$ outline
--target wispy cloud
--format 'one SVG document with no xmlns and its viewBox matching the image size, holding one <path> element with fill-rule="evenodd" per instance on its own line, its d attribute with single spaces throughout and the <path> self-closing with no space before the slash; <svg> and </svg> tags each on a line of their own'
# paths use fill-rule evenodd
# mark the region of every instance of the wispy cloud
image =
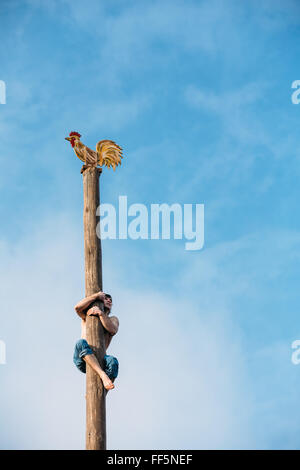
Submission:
<svg viewBox="0 0 300 470">
<path fill-rule="evenodd" d="M 120 317 L 120 330 L 108 350 L 120 360 L 120 372 L 116 389 L 108 398 L 108 440 L 110 448 L 239 448 L 272 447 L 272 439 L 279 439 L 282 429 L 279 423 L 287 417 L 278 411 L 279 389 L 275 387 L 265 398 L 253 375 L 269 371 L 268 383 L 276 383 L 276 366 L 273 374 L 268 365 L 270 361 L 280 361 L 280 368 L 286 377 L 281 393 L 287 393 L 290 385 L 289 341 L 282 342 L 278 356 L 275 342 L 266 338 L 269 352 L 267 356 L 263 353 L 265 347 L 257 345 L 257 351 L 249 356 L 249 341 L 245 341 L 245 334 L 237 324 L 237 300 L 241 295 L 248 302 L 260 297 L 260 291 L 268 292 L 268 284 L 282 278 L 289 263 L 286 254 L 292 255 L 300 243 L 299 233 L 273 236 L 273 242 L 279 249 L 277 260 L 273 258 L 272 233 L 267 237 L 252 236 L 206 250 L 199 258 L 177 258 L 180 275 L 177 280 L 178 291 L 153 289 L 149 283 L 144 290 L 133 287 L 142 281 L 140 271 L 132 271 L 130 281 L 126 279 L 127 251 L 104 246 L 105 289 L 110 291 L 114 298 L 114 313 Z M 82 448 L 84 441 L 84 378 L 72 365 L 73 344 L 79 334 L 79 322 L 72 307 L 83 293 L 83 263 L 81 238 L 78 223 L 64 213 L 41 221 L 17 244 L 2 242 L 1 298 L 4 315 L 1 320 L 1 338 L 7 343 L 7 363 L 2 369 L 3 376 L 2 403 L 9 403 L 14 396 L 14 410 L 1 406 L 1 417 L 6 423 L 5 432 L 0 436 L 1 448 Z M 270 407 L 278 418 L 277 428 L 269 432 Z M 160 261 L 161 266 L 174 256 L 167 249 Z M 258 418 L 263 432 L 257 434 L 254 425 Z M 265 268 L 256 273 L 258 259 Z M 295 445 L 293 438 L 289 435 L 287 447 Z M 137 255 L 129 252 L 132 263 Z M 253 311 L 254 324 L 260 323 Z M 137 418 L 132 421 L 132 408 Z M 23 426 L 15 427 L 21 419 Z M 68 427 L 71 421 L 72 433 Z"/>
<path fill-rule="evenodd" d="M 247 380 L 243 373 L 243 358 L 238 330 L 233 341 L 230 320 L 216 316 L 200 320 L 192 311 L 192 299 L 187 305 L 183 299 L 178 301 L 155 290 L 140 291 L 119 285 L 114 275 L 115 265 L 125 266 L 119 255 L 111 257 L 104 267 L 106 290 L 113 286 L 112 293 L 117 292 L 115 312 L 120 318 L 120 332 L 110 347 L 111 353 L 119 357 L 121 368 L 116 391 L 108 397 L 108 434 L 110 448 L 170 448 L 247 447 L 252 438 L 245 425 L 250 416 L 236 413 L 237 402 L 242 410 L 251 406 L 251 397 L 246 394 Z M 72 364 L 72 346 L 79 333 L 79 323 L 72 306 L 82 294 L 83 264 L 78 227 L 63 214 L 53 219 L 45 220 L 18 245 L 2 244 L 1 299 L 5 315 L 1 320 L 1 334 L 7 345 L 7 364 L 3 370 L 5 387 L 2 391 L 2 403 L 8 403 L 12 392 L 18 405 L 7 414 L 8 407 L 1 407 L 1 418 L 7 423 L 5 433 L 0 437 L 1 448 L 77 448 L 83 446 L 84 410 L 83 384 L 84 376 L 79 374 Z M 17 433 L 13 432 L 14 424 L 20 420 L 24 423 Z M 67 430 L 71 419 L 73 431 Z M 12 313 L 14 318 L 17 329 L 11 322 Z M 132 421 L 132 408 L 137 418 Z M 58 433 L 56 429 L 58 417 L 60 424 Z M 30 441 L 26 438 L 30 427 Z M 14 296 L 13 309 L 10 301 Z"/>
</svg>

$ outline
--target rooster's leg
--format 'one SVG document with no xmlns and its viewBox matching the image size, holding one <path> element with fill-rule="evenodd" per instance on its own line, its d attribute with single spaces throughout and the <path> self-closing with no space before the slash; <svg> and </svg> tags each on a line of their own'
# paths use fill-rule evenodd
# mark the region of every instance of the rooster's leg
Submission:
<svg viewBox="0 0 300 470">
<path fill-rule="evenodd" d="M 81 174 L 86 170 L 88 166 L 85 164 L 84 164 L 81 169 Z"/>
</svg>

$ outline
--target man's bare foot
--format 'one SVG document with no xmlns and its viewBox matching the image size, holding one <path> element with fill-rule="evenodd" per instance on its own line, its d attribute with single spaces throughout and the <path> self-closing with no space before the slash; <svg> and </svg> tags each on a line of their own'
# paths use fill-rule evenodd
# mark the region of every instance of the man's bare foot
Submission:
<svg viewBox="0 0 300 470">
<path fill-rule="evenodd" d="M 110 390 L 114 388 L 114 384 L 113 383 L 105 373 L 104 372 L 102 376 L 101 374 L 101 377 L 104 387 L 106 390 Z"/>
</svg>

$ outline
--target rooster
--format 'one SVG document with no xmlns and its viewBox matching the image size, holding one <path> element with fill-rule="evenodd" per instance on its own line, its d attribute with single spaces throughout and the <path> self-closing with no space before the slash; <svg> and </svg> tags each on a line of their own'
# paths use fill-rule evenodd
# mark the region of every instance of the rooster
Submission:
<svg viewBox="0 0 300 470">
<path fill-rule="evenodd" d="M 77 132 L 70 132 L 69 136 L 64 139 L 69 141 L 76 155 L 79 159 L 85 163 L 82 168 L 81 172 L 90 167 L 97 167 L 98 163 L 102 167 L 103 164 L 109 168 L 112 167 L 114 171 L 117 165 L 121 165 L 122 153 L 122 148 L 114 142 L 110 140 L 103 140 L 99 141 L 96 145 L 96 152 L 85 145 L 80 141 L 81 135 Z"/>
</svg>

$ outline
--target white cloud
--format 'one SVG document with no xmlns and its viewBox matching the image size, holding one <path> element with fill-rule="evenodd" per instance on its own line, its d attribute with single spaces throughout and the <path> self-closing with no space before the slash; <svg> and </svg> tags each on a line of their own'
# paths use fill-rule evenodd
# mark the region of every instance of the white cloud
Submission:
<svg viewBox="0 0 300 470">
<path fill-rule="evenodd" d="M 120 360 L 120 374 L 116 389 L 108 398 L 108 440 L 110 448 L 207 448 L 246 447 L 252 442 L 251 432 L 246 425 L 249 418 L 248 414 L 238 412 L 237 408 L 247 410 L 251 404 L 251 398 L 247 392 L 247 379 L 244 373 L 244 362 L 238 329 L 233 330 L 229 318 L 216 312 L 209 317 L 196 314 L 194 300 L 176 300 L 177 293 L 174 289 L 174 297 L 151 289 L 138 292 L 133 286 L 127 288 L 115 279 L 124 279 L 126 287 L 130 285 L 121 254 L 105 263 L 105 289 L 110 288 L 115 299 L 115 312 L 120 318 L 120 331 L 108 351 Z M 1 448 L 83 448 L 84 432 L 84 416 L 83 377 L 72 365 L 73 344 L 79 334 L 79 322 L 73 311 L 73 305 L 83 293 L 83 272 L 82 247 L 77 225 L 62 213 L 57 217 L 42 221 L 16 245 L 1 243 L 1 297 L 2 301 L 1 338 L 7 345 L 7 363 L 2 370 L 5 387 L 2 391 L 1 416 L 6 425 L 0 438 Z"/>
</svg>

